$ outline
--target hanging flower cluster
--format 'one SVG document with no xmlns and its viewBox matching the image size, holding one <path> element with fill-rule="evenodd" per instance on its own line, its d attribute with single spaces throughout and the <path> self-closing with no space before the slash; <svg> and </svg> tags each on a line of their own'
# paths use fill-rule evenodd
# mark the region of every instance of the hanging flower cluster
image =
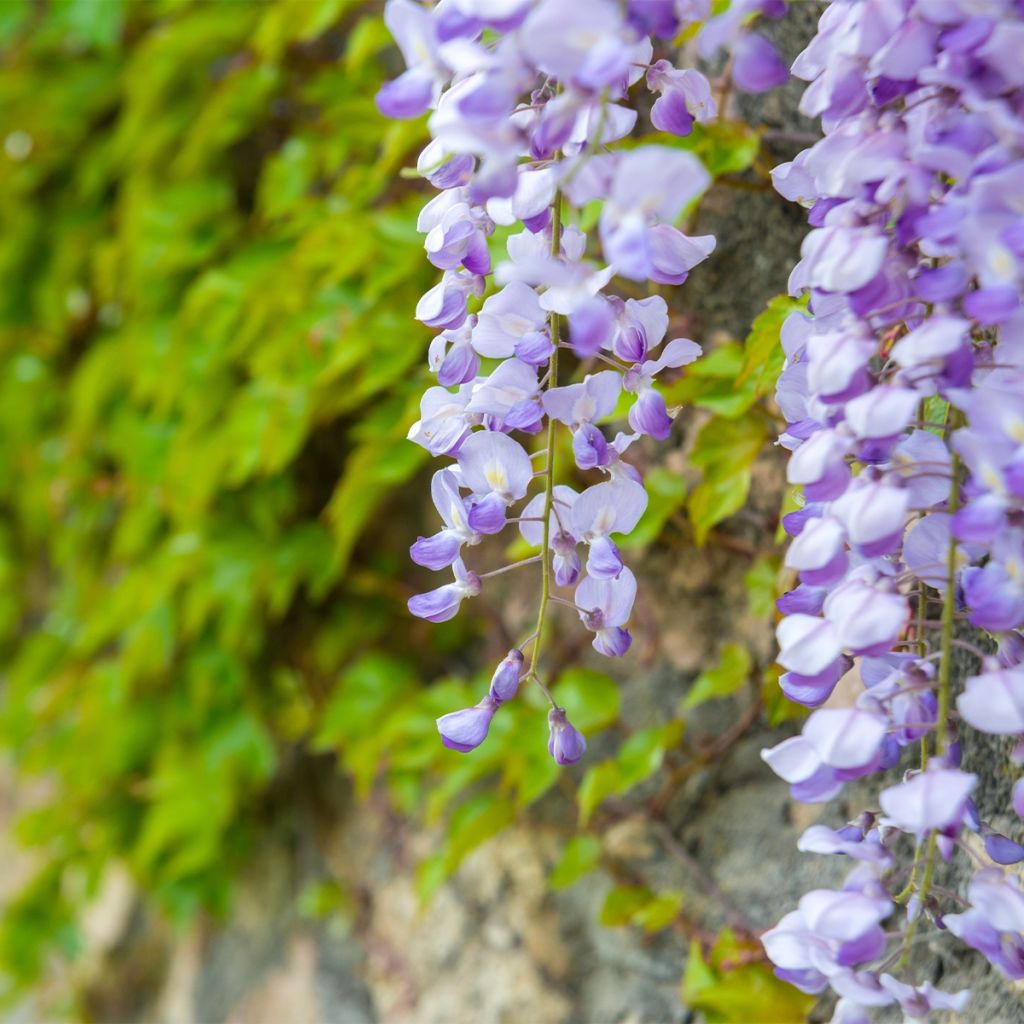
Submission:
<svg viewBox="0 0 1024 1024">
<path fill-rule="evenodd" d="M 787 359 L 776 394 L 789 425 L 780 442 L 791 451 L 787 479 L 802 488 L 806 503 L 784 521 L 791 540 L 785 560 L 800 584 L 779 600 L 782 686 L 789 698 L 814 709 L 799 735 L 763 753 L 797 799 L 819 803 L 835 796 L 847 782 L 897 766 L 905 749 L 922 753 L 920 764 L 879 794 L 879 808 L 837 832 L 817 825 L 800 840 L 803 850 L 848 856 L 857 865 L 840 891 L 814 890 L 763 939 L 779 976 L 813 994 L 829 987 L 840 996 L 834 1022 L 867 1021 L 868 1008 L 897 1004 L 913 1020 L 939 1009 L 963 1009 L 968 997 L 896 980 L 922 920 L 929 920 L 981 952 L 1010 979 L 1024 979 L 1024 895 L 1017 880 L 998 867 L 1024 860 L 1024 849 L 980 820 L 971 796 L 978 779 L 960 768 L 959 728 L 1024 737 L 1024 307 L 1024 7 L 1005 0 L 845 0 L 826 7 L 816 36 L 792 68 L 810 82 L 800 109 L 821 119 L 826 137 L 772 174 L 779 192 L 810 207 L 810 230 L 790 282 L 792 293 L 809 292 L 811 316 L 792 315 L 781 335 Z M 997 643 L 953 704 L 949 663 L 955 646 L 973 647 L 957 633 L 958 619 L 990 632 Z M 963 895 L 934 886 L 937 858 L 948 860 L 962 846 L 984 864 Z M 821 707 L 856 658 L 863 687 L 853 707 Z M 903 905 L 904 922 L 882 926 Z M 1024 812 L 1024 792 L 1018 783 L 1014 806 Z M 1011 756 L 1024 762 L 1024 741 Z"/>
<path fill-rule="evenodd" d="M 654 50 L 703 18 L 702 47 L 708 54 L 729 46 L 748 89 L 771 88 L 786 70 L 770 43 L 750 30 L 755 14 L 781 15 L 778 0 L 746 0 L 710 21 L 710 0 L 443 0 L 430 7 L 408 0 L 387 0 L 384 17 L 405 58 L 408 69 L 378 93 L 378 107 L 390 117 L 428 116 L 432 139 L 419 158 L 418 171 L 440 190 L 419 215 L 428 260 L 444 274 L 418 305 L 415 317 L 438 332 L 428 354 L 438 384 L 426 390 L 410 439 L 450 462 L 433 476 L 432 495 L 443 527 L 412 545 L 412 559 L 427 569 L 452 572 L 453 580 L 409 600 L 411 613 L 437 623 L 449 619 L 495 575 L 514 566 L 479 573 L 465 565 L 464 551 L 511 525 L 543 553 L 515 565 L 539 564 L 541 577 L 537 628 L 499 665 L 488 693 L 477 706 L 438 719 L 443 743 L 468 752 L 483 742 L 495 713 L 526 678 L 536 680 L 545 618 L 552 600 L 574 607 L 599 653 L 612 657 L 626 653 L 636 582 L 613 537 L 632 532 L 648 504 L 640 474 L 625 455 L 639 436 L 667 438 L 673 419 L 654 383 L 660 372 L 689 364 L 701 351 L 686 337 L 664 341 L 670 320 L 664 298 L 620 298 L 607 290 L 614 277 L 676 286 L 715 248 L 713 236 L 688 237 L 675 223 L 711 182 L 701 162 L 684 150 L 656 144 L 615 152 L 609 145 L 633 133 L 638 119 L 627 92 L 645 85 L 655 96 L 650 115 L 654 128 L 681 137 L 717 114 L 711 86 L 702 73 L 655 58 Z M 560 765 L 577 761 L 586 743 L 552 699 L 550 753 Z M 594 480 L 581 491 L 555 480 L 556 431 L 569 430 L 576 469 Z M 596 246 L 580 225 L 597 202 Z M 612 435 L 602 426 L 619 412 L 629 429 Z M 498 227 L 508 232 L 503 257 L 488 240 Z M 581 366 L 583 379 L 569 383 L 566 358 Z"/>
</svg>

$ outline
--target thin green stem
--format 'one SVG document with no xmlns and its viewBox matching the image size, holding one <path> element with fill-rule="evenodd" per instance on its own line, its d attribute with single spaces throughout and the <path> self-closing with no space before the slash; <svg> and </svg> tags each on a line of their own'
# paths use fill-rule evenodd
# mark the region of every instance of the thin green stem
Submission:
<svg viewBox="0 0 1024 1024">
<path fill-rule="evenodd" d="M 552 511 L 554 503 L 554 477 L 556 420 L 552 417 L 548 420 L 547 441 L 548 459 L 544 470 L 545 482 L 543 519 L 541 594 L 535 631 L 536 637 L 532 650 L 528 675 L 537 682 L 554 708 L 558 706 L 538 676 L 537 671 L 547 611 L 551 596 L 551 561 L 549 551 Z M 550 336 L 554 347 L 551 356 L 547 388 L 557 387 L 560 326 L 560 316 L 552 311 L 549 318 Z M 557 192 L 552 203 L 551 224 L 551 253 L 556 258 L 560 255 L 562 226 L 561 211 L 562 200 L 561 192 Z"/>
<path fill-rule="evenodd" d="M 938 703 L 935 751 L 940 756 L 945 753 L 947 742 L 947 721 L 949 714 L 951 683 L 951 656 L 953 645 L 955 576 L 957 564 L 957 543 L 951 533 L 947 551 L 946 570 L 946 590 L 941 619 L 941 657 L 938 676 Z M 958 481 L 960 465 L 958 455 L 954 452 L 952 456 L 951 469 L 953 477 L 948 504 L 949 516 L 954 515 L 959 508 L 959 492 Z"/>
<path fill-rule="evenodd" d="M 957 562 L 957 541 L 951 534 L 947 548 L 945 590 L 940 626 L 940 645 L 941 657 L 938 674 L 937 720 L 935 738 L 935 755 L 940 758 L 946 753 L 948 742 L 948 720 L 950 712 L 951 686 L 951 663 L 954 644 L 954 591 Z M 916 915 L 909 923 L 904 939 L 899 965 L 905 968 L 931 887 L 935 869 L 938 833 L 933 830 L 929 835 L 923 861 L 923 874 L 917 894 L 919 902 Z M 951 464 L 952 479 L 947 510 L 952 517 L 959 507 L 959 486 L 960 464 L 958 457 L 954 451 Z M 954 425 L 954 413 L 947 409 L 946 437 Z M 915 864 L 908 890 L 912 890 L 918 868 L 918 859 L 915 855 Z M 926 748 L 922 744 L 922 768 L 927 767 Z M 909 891 L 905 890 L 899 896 L 907 896 Z"/>
</svg>

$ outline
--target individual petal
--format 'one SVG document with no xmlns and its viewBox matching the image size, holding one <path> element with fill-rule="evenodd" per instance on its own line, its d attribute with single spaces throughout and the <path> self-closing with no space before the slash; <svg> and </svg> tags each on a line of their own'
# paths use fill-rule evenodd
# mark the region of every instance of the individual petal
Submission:
<svg viewBox="0 0 1024 1024">
<path fill-rule="evenodd" d="M 1012 735 L 1024 733 L 1024 668 L 996 668 L 968 678 L 964 690 L 957 699 L 957 707 L 964 720 L 973 727 L 988 733 L 998 735 Z"/>
<path fill-rule="evenodd" d="M 595 650 L 608 657 L 621 657 L 629 650 L 633 638 L 627 629 L 620 627 L 606 627 L 596 631 L 592 644 Z"/>
<path fill-rule="evenodd" d="M 598 536 L 590 543 L 586 568 L 589 575 L 596 579 L 615 579 L 624 567 L 617 547 L 607 536 Z"/>
<path fill-rule="evenodd" d="M 652 388 L 645 388 L 638 395 L 627 416 L 630 427 L 638 433 L 653 437 L 658 440 L 665 440 L 671 432 L 672 419 L 668 414 L 664 398 Z"/>
<path fill-rule="evenodd" d="M 458 458 L 463 482 L 474 494 L 483 495 L 493 492 L 507 501 L 515 500 L 524 496 L 532 478 L 533 472 L 529 456 L 519 444 L 507 435 L 496 431 L 477 431 L 470 435 L 462 445 Z"/>
<path fill-rule="evenodd" d="M 621 479 L 604 482 L 588 488 L 580 494 L 572 509 L 572 521 L 576 534 L 584 539 L 615 533 L 631 533 L 646 509 L 648 500 L 646 492 L 641 485 L 627 479 Z"/>
<path fill-rule="evenodd" d="M 789 78 L 788 68 L 773 45 L 759 33 L 749 32 L 741 36 L 734 45 L 733 56 L 733 78 L 738 88 L 748 93 L 760 93 L 765 92 L 785 83 Z"/>
<path fill-rule="evenodd" d="M 599 618 L 599 623 L 593 627 L 595 630 L 607 627 L 624 626 L 630 617 L 636 594 L 636 579 L 630 569 L 624 566 L 616 579 L 595 579 L 586 575 L 577 588 L 575 594 L 575 603 L 582 609 L 581 616 L 589 629 L 588 619 Z"/>
<path fill-rule="evenodd" d="M 788 783 L 798 783 L 810 778 L 818 771 L 822 763 L 814 746 L 804 736 L 795 736 L 783 741 L 772 748 L 761 749 L 761 757 L 778 776 Z"/>
<path fill-rule="evenodd" d="M 375 101 L 379 110 L 384 116 L 394 119 L 411 119 L 419 116 L 428 110 L 434 98 L 435 88 L 434 78 L 429 72 L 417 67 L 410 68 L 397 78 L 384 84 L 376 94 Z"/>
<path fill-rule="evenodd" d="M 473 501 L 467 515 L 467 523 L 469 528 L 476 533 L 483 535 L 493 535 L 498 533 L 506 526 L 506 502 L 500 494 L 492 492 L 479 499 Z"/>
<path fill-rule="evenodd" d="M 814 675 L 828 668 L 840 656 L 841 648 L 834 626 L 826 619 L 808 615 L 789 615 L 780 622 L 777 628 L 777 638 L 780 646 L 779 663 L 785 668 L 807 675 Z"/>
<path fill-rule="evenodd" d="M 410 556 L 415 563 L 433 570 L 438 570 L 451 565 L 459 555 L 461 547 L 461 540 L 453 530 L 446 529 L 428 538 L 421 537 L 410 547 Z"/>
<path fill-rule="evenodd" d="M 497 667 L 491 681 L 489 694 L 494 699 L 502 703 L 514 698 L 517 692 L 522 674 L 524 662 L 524 657 L 521 650 L 514 648 L 506 656 Z"/>
<path fill-rule="evenodd" d="M 886 733 L 887 723 L 883 717 L 854 708 L 829 708 L 816 711 L 805 722 L 802 732 L 804 737 L 814 748 L 821 762 L 838 769 L 858 768 L 869 764 L 876 758 Z"/>
<path fill-rule="evenodd" d="M 879 797 L 880 807 L 897 828 L 916 834 L 935 829 L 943 829 L 959 824 L 963 816 L 967 799 L 977 784 L 977 778 L 957 769 L 937 768 L 918 773 L 907 781 L 883 790 Z"/>
<path fill-rule="evenodd" d="M 444 747 L 461 752 L 469 752 L 481 744 L 486 738 L 492 718 L 498 707 L 497 701 L 488 695 L 475 707 L 447 714 L 437 719 L 437 726 Z"/>
<path fill-rule="evenodd" d="M 610 458 L 608 445 L 601 430 L 589 423 L 585 423 L 573 433 L 572 446 L 576 465 L 581 469 L 591 469 L 608 464 Z"/>
</svg>

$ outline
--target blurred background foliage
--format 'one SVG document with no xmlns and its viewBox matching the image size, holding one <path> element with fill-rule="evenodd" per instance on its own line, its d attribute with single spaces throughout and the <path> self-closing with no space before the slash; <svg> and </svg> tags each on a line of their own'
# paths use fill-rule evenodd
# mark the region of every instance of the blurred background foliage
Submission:
<svg viewBox="0 0 1024 1024">
<path fill-rule="evenodd" d="M 434 276 L 413 226 L 423 193 L 401 170 L 413 162 L 424 125 L 384 123 L 372 101 L 380 82 L 398 69 L 377 4 L 368 0 L 4 0 L 0 7 L 0 655 L 3 665 L 0 742 L 21 781 L 36 775 L 30 809 L 16 822 L 17 839 L 34 848 L 35 874 L 9 903 L 0 926 L 0 998 L 15 998 L 60 956 L 72 960 L 82 947 L 78 921 L 112 863 L 126 864 L 136 885 L 174 921 L 230 910 L 231 884 L 260 839 L 264 809 L 304 759 L 330 754 L 361 796 L 380 788 L 398 810 L 444 827 L 438 851 L 419 866 L 419 894 L 426 900 L 467 854 L 559 782 L 573 789 L 546 754 L 546 721 L 532 690 L 496 718 L 487 747 L 464 759 L 437 743 L 435 716 L 477 701 L 482 668 L 511 644 L 494 609 L 437 627 L 411 621 L 404 606 L 416 579 L 405 550 L 424 520 L 425 485 L 404 510 L 402 486 L 428 471 L 423 451 L 403 439 L 425 384 L 426 333 L 410 314 Z M 774 300 L 745 341 L 724 342 L 666 395 L 703 411 L 686 472 L 650 466 L 651 508 L 630 544 L 652 545 L 671 521 L 699 544 L 747 501 L 753 465 L 774 428 L 767 400 L 780 366 L 773 354 L 790 299 Z M 598 806 L 658 773 L 683 736 L 686 712 L 701 702 L 750 691 L 758 711 L 765 684 L 770 721 L 784 717 L 771 672 L 742 645 L 726 644 L 673 719 L 635 731 L 621 726 L 618 689 L 609 677 L 556 656 L 556 696 L 588 735 L 613 726 L 622 738 L 615 755 L 590 765 L 578 792 L 579 826 L 588 827 Z M 775 998 L 781 1019 L 800 1019 L 806 1001 L 779 985 L 755 958 L 722 975 L 737 940 L 725 935 L 723 950 L 691 958 L 683 993 L 717 1020 L 735 1020 Z M 716 122 L 685 140 L 720 177 L 747 172 L 758 158 L 758 134 L 741 123 Z M 600 920 L 657 932 L 679 917 L 680 897 L 627 884 L 611 890 Z M 567 886 L 602 864 L 602 843 L 592 827 L 569 842 L 551 884 Z M 748 581 L 750 612 L 770 616 L 778 566 L 774 554 L 752 551 Z"/>
<path fill-rule="evenodd" d="M 408 539 L 387 540 L 387 497 L 420 466 L 421 451 L 403 438 L 417 403 L 426 335 L 408 314 L 431 277 L 413 226 L 420 201 L 398 176 L 423 126 L 383 123 L 373 104 L 388 36 L 372 5 L 348 0 L 260 3 L 108 0 L 5 1 L 0 7 L 0 568 L 0 642 L 5 669 L 0 738 L 23 772 L 44 776 L 43 798 L 18 824 L 19 838 L 39 849 L 44 867 L 8 912 L 0 934 L 0 962 L 14 985 L 33 980 L 55 941 L 74 953 L 76 908 L 94 891 L 106 863 L 124 857 L 137 881 L 179 919 L 202 907 L 225 908 L 232 874 L 253 843 L 255 800 L 287 766 L 288 751 L 319 731 L 333 737 L 354 725 L 372 734 L 374 701 L 417 683 L 397 647 L 387 663 L 368 657 L 406 616 L 403 589 L 394 582 Z M 331 708 L 331 694 L 343 670 L 352 671 L 359 707 Z"/>
</svg>

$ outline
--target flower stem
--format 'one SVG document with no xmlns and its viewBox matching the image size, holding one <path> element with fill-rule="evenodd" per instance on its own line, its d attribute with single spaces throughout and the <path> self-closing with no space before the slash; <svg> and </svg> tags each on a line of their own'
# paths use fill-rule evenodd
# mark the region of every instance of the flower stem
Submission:
<svg viewBox="0 0 1024 1024">
<path fill-rule="evenodd" d="M 940 758 L 946 753 L 948 741 L 948 720 L 950 712 L 951 670 L 952 651 L 954 646 L 954 591 L 957 560 L 957 542 L 951 532 L 947 549 L 945 590 L 940 627 L 940 659 L 938 673 L 937 719 L 935 737 L 935 755 Z M 900 957 L 900 966 L 905 968 L 920 920 L 925 911 L 925 903 L 930 891 L 935 868 L 938 833 L 933 830 L 928 837 L 924 858 L 924 868 L 918 895 L 919 903 L 915 917 L 909 922 Z M 948 502 L 948 511 L 951 517 L 959 508 L 959 459 L 954 451 L 951 464 L 952 480 Z M 947 413 L 947 436 L 956 423 L 951 408 Z M 915 869 L 911 881 L 912 887 L 917 866 L 915 857 Z"/>
<path fill-rule="evenodd" d="M 532 649 L 528 676 L 537 682 L 554 708 L 558 706 L 540 680 L 537 671 L 547 610 L 551 595 L 551 563 L 549 547 L 554 490 L 555 431 L 557 421 L 552 417 L 548 421 L 547 440 L 548 459 L 544 471 L 545 483 L 543 512 L 542 567 L 541 594 L 535 632 L 537 636 Z M 547 389 L 557 386 L 560 325 L 560 316 L 553 311 L 549 316 L 550 337 L 554 347 L 550 359 Z M 562 226 L 561 215 L 562 201 L 561 192 L 557 191 L 553 200 L 551 212 L 551 254 L 555 259 L 560 255 Z"/>
</svg>

